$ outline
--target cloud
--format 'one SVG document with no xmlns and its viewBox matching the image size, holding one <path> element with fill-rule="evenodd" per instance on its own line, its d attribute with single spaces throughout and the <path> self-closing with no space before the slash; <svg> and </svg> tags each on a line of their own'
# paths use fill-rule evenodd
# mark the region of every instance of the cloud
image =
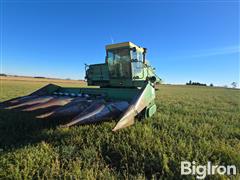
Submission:
<svg viewBox="0 0 240 180">
<path fill-rule="evenodd" d="M 196 51 L 192 51 L 187 54 L 189 55 L 180 54 L 177 56 L 171 57 L 167 57 L 167 59 L 191 59 L 205 57 L 213 56 L 226 55 L 231 54 L 240 53 L 240 46 L 226 46 L 228 47 L 216 48 L 208 49 Z"/>
</svg>

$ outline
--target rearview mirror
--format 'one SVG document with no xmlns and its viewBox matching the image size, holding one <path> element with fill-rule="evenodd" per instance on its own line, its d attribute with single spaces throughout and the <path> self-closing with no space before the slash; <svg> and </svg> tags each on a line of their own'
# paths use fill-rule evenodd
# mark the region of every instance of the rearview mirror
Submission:
<svg viewBox="0 0 240 180">
<path fill-rule="evenodd" d="M 134 52 L 136 52 L 136 47 L 134 47 L 129 50 L 132 50 Z"/>
</svg>

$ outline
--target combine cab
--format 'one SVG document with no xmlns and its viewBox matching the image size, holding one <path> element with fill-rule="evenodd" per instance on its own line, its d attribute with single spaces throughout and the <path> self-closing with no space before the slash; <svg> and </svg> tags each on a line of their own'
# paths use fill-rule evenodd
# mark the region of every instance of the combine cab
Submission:
<svg viewBox="0 0 240 180">
<path fill-rule="evenodd" d="M 88 85 L 93 86 L 99 86 L 96 88 L 69 88 L 61 87 L 56 85 L 50 84 L 26 96 L 20 97 L 7 101 L 1 103 L 2 108 L 7 109 L 14 109 L 24 111 L 29 111 L 46 110 L 36 118 L 48 118 L 73 117 L 68 121 L 62 121 L 62 126 L 66 127 L 83 124 L 94 123 L 112 119 L 120 119 L 112 131 L 115 131 L 134 124 L 134 120 L 135 116 L 150 117 L 156 112 L 156 106 L 154 102 L 155 96 L 155 92 L 154 85 L 161 80 L 155 75 L 154 69 L 150 66 L 146 60 L 146 48 L 142 48 L 130 42 L 126 42 L 124 43 L 112 44 L 106 46 L 106 62 L 102 64 L 86 65 L 86 77 Z"/>
</svg>

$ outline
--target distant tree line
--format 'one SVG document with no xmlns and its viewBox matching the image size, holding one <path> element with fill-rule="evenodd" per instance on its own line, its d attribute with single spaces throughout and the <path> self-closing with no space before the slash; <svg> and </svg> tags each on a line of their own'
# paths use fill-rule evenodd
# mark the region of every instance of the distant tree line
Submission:
<svg viewBox="0 0 240 180">
<path fill-rule="evenodd" d="M 33 77 L 36 78 L 45 79 L 47 77 L 38 76 Z"/>
<path fill-rule="evenodd" d="M 203 83 L 196 82 L 192 82 L 190 79 L 190 81 L 186 83 L 186 85 L 190 85 L 201 86 L 207 86 L 207 84 Z M 238 84 L 237 82 L 232 82 L 231 84 L 232 88 L 237 88 Z M 211 83 L 208 85 L 211 87 L 215 86 Z M 229 86 L 225 85 L 222 87 L 229 88 L 227 87 Z"/>
<path fill-rule="evenodd" d="M 207 86 L 207 84 L 205 84 L 197 82 L 192 82 L 190 79 L 190 81 L 186 83 L 186 85 L 190 85 L 201 86 Z M 213 84 L 210 84 L 210 86 L 213 86 Z"/>
<path fill-rule="evenodd" d="M 0 73 L 0 76 L 8 76 L 6 74 Z"/>
</svg>

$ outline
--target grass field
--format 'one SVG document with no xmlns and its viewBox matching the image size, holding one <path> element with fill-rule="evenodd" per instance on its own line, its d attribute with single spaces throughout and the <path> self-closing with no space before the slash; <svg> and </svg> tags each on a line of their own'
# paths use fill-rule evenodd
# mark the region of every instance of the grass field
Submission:
<svg viewBox="0 0 240 180">
<path fill-rule="evenodd" d="M 128 179 L 162 178 L 165 179 L 194 179 L 194 176 L 180 176 L 180 164 L 181 160 L 195 161 L 199 164 L 205 165 L 210 160 L 213 164 L 230 165 L 235 165 L 239 171 L 240 167 L 240 91 L 232 89 L 201 87 L 160 85 L 157 94 L 156 103 L 158 107 L 157 113 L 153 117 L 141 122 L 138 122 L 133 126 L 115 133 L 111 131 L 116 122 L 106 122 L 99 125 L 92 125 L 80 126 L 67 129 L 63 129 L 56 127 L 50 122 L 35 119 L 32 115 L 20 114 L 16 112 L 9 112 L 5 110 L 0 110 L 0 179 L 28 179 L 37 178 L 53 179 L 51 178 L 68 179 Z M 48 82 L 1 80 L 1 90 L 0 101 L 2 101 L 27 94 L 46 84 Z M 66 82 L 55 83 L 66 86 L 84 86 L 80 83 L 70 83 Z M 227 176 L 209 176 L 210 179 L 227 179 Z M 239 175 L 235 179 L 240 179 Z"/>
</svg>

